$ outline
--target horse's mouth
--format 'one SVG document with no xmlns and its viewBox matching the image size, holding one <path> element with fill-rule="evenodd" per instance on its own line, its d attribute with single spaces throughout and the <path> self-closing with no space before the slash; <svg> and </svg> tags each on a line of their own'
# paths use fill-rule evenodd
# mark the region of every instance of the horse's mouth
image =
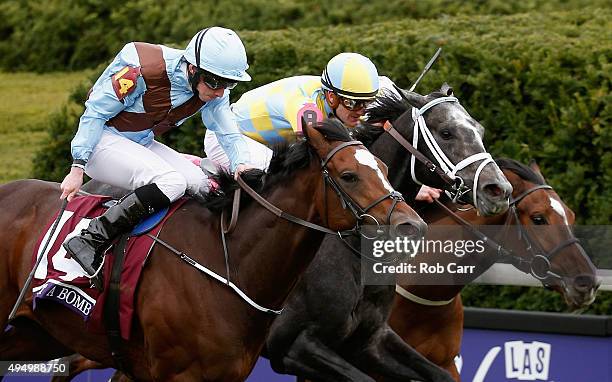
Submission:
<svg viewBox="0 0 612 382">
<path fill-rule="evenodd" d="M 498 215 L 504 213 L 509 207 L 509 201 L 506 199 L 492 201 L 486 196 L 481 197 L 479 194 L 479 199 L 477 199 L 477 205 L 476 207 L 479 214 L 480 215 L 485 217 Z"/>
<path fill-rule="evenodd" d="M 571 287 L 565 286 L 562 293 L 565 301 L 570 312 L 575 313 L 580 313 L 587 309 L 595 300 L 596 296 L 596 288 L 591 289 L 587 292 L 583 292 L 577 291 Z"/>
</svg>

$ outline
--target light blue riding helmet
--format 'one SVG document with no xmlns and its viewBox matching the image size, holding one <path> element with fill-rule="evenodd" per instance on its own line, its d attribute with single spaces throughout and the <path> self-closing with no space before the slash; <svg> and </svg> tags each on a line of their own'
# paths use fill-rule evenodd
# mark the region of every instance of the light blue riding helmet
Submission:
<svg viewBox="0 0 612 382">
<path fill-rule="evenodd" d="M 241 40 L 236 33 L 232 30 L 220 27 L 211 27 L 200 31 L 192 38 L 184 52 L 184 56 L 187 61 L 193 65 L 221 77 L 237 81 L 250 81 L 251 77 L 246 71 L 249 66 L 247 62 L 246 50 Z"/>
</svg>

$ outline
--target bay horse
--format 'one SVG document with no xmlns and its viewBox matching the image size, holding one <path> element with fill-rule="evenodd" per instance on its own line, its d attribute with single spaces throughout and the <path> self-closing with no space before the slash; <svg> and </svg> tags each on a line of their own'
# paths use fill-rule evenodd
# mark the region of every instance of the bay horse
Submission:
<svg viewBox="0 0 612 382">
<path fill-rule="evenodd" d="M 584 308 L 594 301 L 597 288 L 595 268 L 581 246 L 574 239 L 571 228 L 576 215 L 546 183 L 535 161 L 529 167 L 511 159 L 498 159 L 498 164 L 514 188 L 510 209 L 507 213 L 493 217 L 478 216 L 474 210 L 461 211 L 447 199 L 446 205 L 461 218 L 477 227 L 513 225 L 511 241 L 498 241 L 505 248 L 512 251 L 517 258 L 506 259 L 517 265 L 522 271 L 533 274 L 546 286 L 562 294 L 569 308 L 573 310 Z M 457 264 L 464 266 L 475 265 L 475 272 L 454 285 L 418 285 L 412 277 L 400 277 L 389 323 L 398 335 L 434 363 L 449 371 L 456 381 L 461 380 L 453 359 L 459 354 L 463 329 L 463 308 L 460 292 L 464 284 L 470 282 L 489 268 L 498 259 L 494 250 L 482 259 L 466 256 Z M 422 210 L 422 216 L 432 227 L 461 224 L 441 208 L 433 204 Z M 435 254 L 427 253 L 423 258 L 430 262 L 448 263 L 448 257 L 438 259 Z M 546 227 L 546 232 L 532 231 L 537 227 Z M 517 235 L 518 225 L 524 228 L 522 236 Z"/>
<path fill-rule="evenodd" d="M 156 245 L 150 254 L 137 291 L 135 327 L 129 340 L 124 342 L 126 372 L 138 380 L 171 381 L 243 381 L 249 374 L 261 350 L 274 315 L 253 309 L 228 287 L 187 266 L 161 246 Z M 352 211 L 361 211 L 386 224 L 410 226 L 415 235 L 424 234 L 426 225 L 393 190 L 387 180 L 384 168 L 360 142 L 353 141 L 345 127 L 337 121 L 331 120 L 316 127 L 305 126 L 306 138 L 276 152 L 267 173 L 258 178 L 256 189 L 277 207 L 311 223 L 326 221 L 329 229 L 336 231 L 346 230 L 356 225 L 361 216 L 355 216 Z M 300 275 L 312 259 L 325 234 L 280 218 L 251 201 L 245 200 L 234 233 L 228 243 L 232 279 L 254 300 L 262 306 L 279 309 Z M 6 328 L 8 314 L 32 266 L 32 253 L 42 228 L 56 214 L 60 192 L 58 184 L 34 180 L 23 180 L 0 186 L 0 326 Z M 0 360 L 44 360 L 77 353 L 112 368 L 113 362 L 107 337 L 87 332 L 81 318 L 56 304 L 42 302 L 33 310 L 31 293 L 19 310 L 13 326 L 0 335 Z M 161 239 L 184 252 L 197 261 L 222 275 L 226 268 L 219 236 L 219 209 L 231 202 L 228 196 L 230 189 L 237 187 L 229 175 L 221 185 L 226 194 L 214 194 L 209 204 L 216 212 L 193 200 L 189 200 L 169 218 L 160 235 Z M 36 348 L 37 336 L 48 342 L 56 341 L 61 346 L 54 348 Z"/>
<path fill-rule="evenodd" d="M 314 378 L 321 381 L 373 381 L 358 366 L 396 376 L 402 380 L 413 379 L 422 380 L 447 381 L 451 378 L 434 365 L 415 354 L 386 324 L 394 293 L 393 286 L 364 286 L 360 284 L 360 260 L 340 241 L 326 238 L 320 251 L 289 299 L 285 312 L 275 320 L 272 331 L 268 338 L 266 354 L 277 372 L 293 374 Z M 371 122 L 390 120 L 402 137 L 414 137 L 415 124 L 412 113 L 413 107 L 420 110 L 432 102 L 446 101 L 433 106 L 422 115 L 433 139 L 454 163 L 461 163 L 464 159 L 486 153 L 482 141 L 483 129 L 452 96 L 452 89 L 444 84 L 441 89 L 426 96 L 410 92 L 403 93 L 403 101 L 389 93 L 380 98 L 368 111 Z M 390 180 L 394 187 L 414 199 L 419 187 L 414 181 L 414 177 L 430 185 L 452 189 L 434 172 L 419 162 L 411 163 L 411 157 L 403 146 L 380 126 L 361 126 L 354 136 L 362 140 L 390 166 Z M 464 184 L 473 184 L 478 179 L 479 208 L 484 215 L 504 211 L 511 188 L 496 165 L 487 166 L 478 174 L 479 166 L 474 163 L 461 172 Z M 436 161 L 437 150 L 422 139 L 414 144 L 431 161 Z M 463 193 L 470 203 L 474 193 Z M 74 364 L 82 364 L 83 360 L 79 359 Z M 395 279 L 389 282 L 395 286 Z"/>
<path fill-rule="evenodd" d="M 338 239 L 326 237 L 315 258 L 288 299 L 285 312 L 274 320 L 266 342 L 266 353 L 275 371 L 319 382 L 357 381 L 362 382 L 375 381 L 367 373 L 383 375 L 394 381 L 420 380 L 433 381 L 450 381 L 452 377 L 429 362 L 415 357 L 413 351 L 388 325 L 387 321 L 394 295 L 395 278 L 391 276 L 386 285 L 363 285 L 361 281 L 361 264 L 369 262 Z M 353 135 L 364 141 L 370 149 L 389 166 L 389 177 L 392 185 L 406 196 L 408 201 L 415 196 L 420 186 L 416 181 L 453 191 L 457 189 L 443 181 L 439 173 L 431 170 L 444 166 L 436 159 L 443 153 L 456 170 L 456 164 L 470 164 L 454 173 L 462 177 L 461 184 L 473 186 L 471 192 L 463 192 L 464 202 L 476 204 L 481 214 L 488 215 L 503 212 L 507 208 L 511 187 L 495 163 L 469 162 L 476 156 L 483 158 L 487 155 L 482 140 L 484 128 L 472 118 L 453 95 L 452 89 L 445 84 L 441 89 L 425 96 L 412 92 L 402 92 L 403 100 L 387 92 L 366 111 L 371 125 L 360 127 Z M 411 142 L 426 158 L 435 163 L 434 167 L 421 164 L 400 142 L 402 138 Z M 384 121 L 389 121 L 400 136 L 399 140 L 384 131 L 390 130 Z M 359 248 L 359 241 L 349 241 L 352 248 Z"/>
</svg>

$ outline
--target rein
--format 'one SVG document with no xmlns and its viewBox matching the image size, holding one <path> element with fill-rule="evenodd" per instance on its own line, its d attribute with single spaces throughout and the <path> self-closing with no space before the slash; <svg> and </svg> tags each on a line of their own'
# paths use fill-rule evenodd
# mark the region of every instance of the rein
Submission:
<svg viewBox="0 0 612 382">
<path fill-rule="evenodd" d="M 382 196 L 364 208 L 354 201 L 349 194 L 345 192 L 342 188 L 329 173 L 327 166 L 328 163 L 336 153 L 345 148 L 351 146 L 362 145 L 361 141 L 349 141 L 341 144 L 334 148 L 321 163 L 321 167 L 324 181 L 324 199 L 326 204 L 327 202 L 326 191 L 328 185 L 336 192 L 342 204 L 343 208 L 349 209 L 356 219 L 357 223 L 355 227 L 349 230 L 335 232 L 326 227 L 309 222 L 285 212 L 272 204 L 266 200 L 254 190 L 238 176 L 237 181 L 241 188 L 262 206 L 275 215 L 291 222 L 328 234 L 338 235 L 341 237 L 356 233 L 359 228 L 359 223 L 366 217 L 371 217 L 380 227 L 380 224 L 373 216 L 366 213 L 379 204 L 387 199 L 392 199 L 393 203 L 387 216 L 389 220 L 392 213 L 398 203 L 405 200 L 399 192 L 394 191 Z M 325 205 L 325 211 L 327 211 L 327 204 Z M 324 214 L 327 219 L 327 212 Z"/>
<path fill-rule="evenodd" d="M 466 228 L 469 232 L 482 241 L 490 248 L 494 250 L 498 258 L 497 262 L 511 264 L 523 272 L 531 275 L 542 282 L 543 285 L 550 286 L 549 280 L 559 280 L 564 286 L 566 283 L 564 277 L 551 271 L 551 259 L 563 249 L 574 244 L 581 247 L 578 239 L 574 237 L 560 244 L 548 252 L 544 251 L 531 237 L 525 229 L 520 223 L 517 210 L 517 206 L 525 197 L 538 190 L 552 190 L 553 188 L 548 185 L 540 185 L 529 189 L 510 201 L 508 216 L 504 224 L 507 228 L 513 219 L 515 219 L 519 230 L 519 240 L 524 240 L 526 244 L 528 253 L 531 255 L 531 259 L 525 259 L 516 255 L 510 250 L 506 249 L 503 245 L 497 242 L 480 231 L 437 199 L 433 201 L 449 216 Z M 409 292 L 397 284 L 396 292 L 405 298 L 418 304 L 430 306 L 440 306 L 448 304 L 454 299 L 443 301 L 431 301 L 415 295 Z"/>
<path fill-rule="evenodd" d="M 235 179 L 241 188 L 236 190 L 234 197 L 230 226 L 226 228 L 224 215 L 221 216 L 221 236 L 225 258 L 226 278 L 220 275 L 204 266 L 183 252 L 176 249 L 162 240 L 149 234 L 147 236 L 163 246 L 189 265 L 233 289 L 243 300 L 256 309 L 263 312 L 278 315 L 282 314 L 283 308 L 277 310 L 264 307 L 258 304 L 253 300 L 236 285 L 230 279 L 229 253 L 226 243 L 226 235 L 234 229 L 237 220 L 240 196 L 240 190 L 242 189 L 258 203 L 276 216 L 302 226 L 328 234 L 338 235 L 342 240 L 344 236 L 356 233 L 359 228 L 359 224 L 365 216 L 369 216 L 378 223 L 374 217 L 366 213 L 372 208 L 390 197 L 394 201 L 388 213 L 389 219 L 397 204 L 404 200 L 401 194 L 395 190 L 379 198 L 365 208 L 361 208 L 337 183 L 329 173 L 327 165 L 334 155 L 346 147 L 362 145 L 362 142 L 353 140 L 338 145 L 328 153 L 325 159 L 321 161 L 321 167 L 324 180 L 324 188 L 326 189 L 328 184 L 338 195 L 344 208 L 349 208 L 357 220 L 355 227 L 349 230 L 336 232 L 326 227 L 309 222 L 285 212 L 266 200 L 254 190 L 239 176 Z M 324 208 L 327 212 L 327 204 Z M 326 204 L 328 199 L 324 198 Z"/>
<path fill-rule="evenodd" d="M 516 226 L 519 231 L 519 240 L 524 240 L 528 252 L 531 256 L 528 260 L 516 255 L 510 250 L 505 249 L 503 246 L 481 232 L 442 203 L 435 199 L 436 204 L 451 217 L 462 225 L 491 248 L 495 250 L 499 259 L 498 262 L 511 264 L 523 272 L 531 275 L 542 282 L 546 286 L 550 286 L 549 280 L 558 280 L 565 284 L 564 277 L 551 271 L 551 262 L 552 258 L 565 248 L 571 245 L 576 245 L 582 248 L 578 238 L 573 237 L 558 245 L 548 252 L 542 249 L 537 240 L 534 240 L 520 222 L 518 214 L 517 206 L 525 197 L 538 190 L 554 190 L 550 185 L 540 185 L 529 189 L 510 201 L 510 205 L 507 219 L 503 226 L 509 226 L 513 218 L 516 222 Z"/>
</svg>

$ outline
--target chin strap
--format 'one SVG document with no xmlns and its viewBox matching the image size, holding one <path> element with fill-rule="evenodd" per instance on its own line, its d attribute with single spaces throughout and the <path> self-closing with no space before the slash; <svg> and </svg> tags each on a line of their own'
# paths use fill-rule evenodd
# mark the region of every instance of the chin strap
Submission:
<svg viewBox="0 0 612 382">
<path fill-rule="evenodd" d="M 200 80 L 202 70 L 200 66 L 200 57 L 203 40 L 204 37 L 210 28 L 205 28 L 199 32 L 196 38 L 195 45 L 196 70 L 194 74 L 190 74 L 188 69 L 188 78 L 192 88 L 194 94 L 198 96 L 197 86 Z"/>
</svg>

